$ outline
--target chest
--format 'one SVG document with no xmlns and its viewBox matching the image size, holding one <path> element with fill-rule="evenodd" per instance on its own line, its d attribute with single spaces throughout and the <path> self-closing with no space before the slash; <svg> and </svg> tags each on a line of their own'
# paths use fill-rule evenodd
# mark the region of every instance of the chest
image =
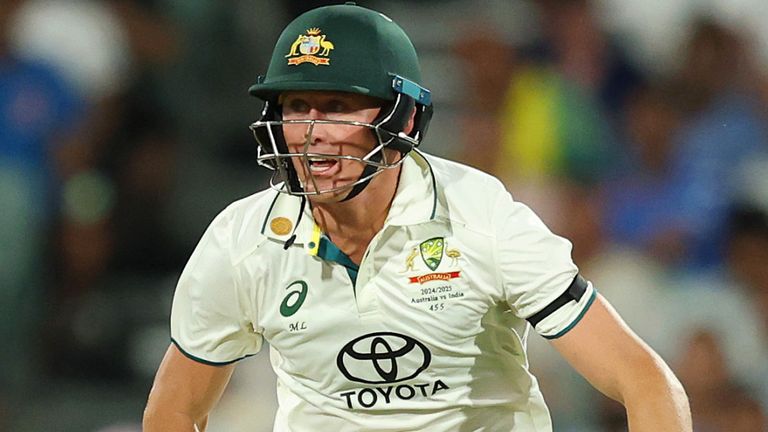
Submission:
<svg viewBox="0 0 768 432">
<path fill-rule="evenodd" d="M 497 306 L 501 297 L 493 267 L 493 255 L 490 243 L 483 236 L 438 226 L 418 226 L 386 229 L 373 239 L 362 259 L 356 275 L 342 264 L 311 255 L 299 248 L 269 254 L 269 262 L 261 284 L 253 290 L 254 309 L 258 311 L 258 324 L 266 340 L 277 350 L 298 354 L 313 353 L 328 348 L 332 354 L 354 339 L 379 332 L 392 332 L 424 343 L 449 347 L 467 342 L 483 331 L 482 320 L 489 310 Z"/>
</svg>

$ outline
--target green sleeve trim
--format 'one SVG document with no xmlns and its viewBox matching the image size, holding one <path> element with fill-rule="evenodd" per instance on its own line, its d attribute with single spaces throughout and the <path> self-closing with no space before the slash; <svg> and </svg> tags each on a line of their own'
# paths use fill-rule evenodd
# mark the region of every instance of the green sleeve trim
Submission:
<svg viewBox="0 0 768 432">
<path fill-rule="evenodd" d="M 589 310 L 597 296 L 597 290 L 593 288 L 593 291 L 587 303 L 583 309 L 573 322 L 568 325 L 565 329 L 554 335 L 550 336 L 543 336 L 544 338 L 552 340 L 559 338 L 564 335 L 568 332 L 579 323 L 586 313 Z"/>
<path fill-rule="evenodd" d="M 180 352 L 188 358 L 199 363 L 211 366 L 225 366 L 239 361 L 252 356 L 256 354 L 250 354 L 239 358 L 234 360 L 223 362 L 214 362 L 197 357 L 185 351 L 175 339 L 171 338 L 171 342 L 175 345 Z"/>
</svg>

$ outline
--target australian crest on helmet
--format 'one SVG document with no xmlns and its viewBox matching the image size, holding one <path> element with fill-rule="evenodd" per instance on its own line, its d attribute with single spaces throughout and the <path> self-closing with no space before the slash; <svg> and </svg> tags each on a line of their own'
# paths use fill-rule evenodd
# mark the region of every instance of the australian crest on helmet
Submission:
<svg viewBox="0 0 768 432">
<path fill-rule="evenodd" d="M 289 53 L 285 56 L 288 60 L 288 65 L 296 65 L 304 63 L 311 63 L 315 65 L 330 65 L 330 60 L 329 56 L 334 47 L 332 42 L 326 39 L 326 36 L 317 26 L 306 30 L 306 34 L 300 34 L 292 44 Z"/>
</svg>

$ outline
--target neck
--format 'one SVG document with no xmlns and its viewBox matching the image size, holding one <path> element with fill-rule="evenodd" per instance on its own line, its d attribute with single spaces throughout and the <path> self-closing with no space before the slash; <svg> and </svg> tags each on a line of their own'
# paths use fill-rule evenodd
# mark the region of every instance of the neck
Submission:
<svg viewBox="0 0 768 432">
<path fill-rule="evenodd" d="M 354 261 L 358 263 L 368 245 L 372 239 L 383 227 L 397 189 L 400 167 L 386 170 L 371 180 L 369 184 L 360 194 L 348 201 L 332 203 L 312 203 L 313 216 L 325 234 L 331 238 L 334 243 Z"/>
</svg>

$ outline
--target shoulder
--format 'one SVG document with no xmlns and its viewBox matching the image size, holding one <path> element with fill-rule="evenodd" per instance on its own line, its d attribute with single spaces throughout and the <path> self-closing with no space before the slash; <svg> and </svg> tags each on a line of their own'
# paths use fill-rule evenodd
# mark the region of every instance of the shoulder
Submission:
<svg viewBox="0 0 768 432">
<path fill-rule="evenodd" d="M 429 164 L 433 174 L 438 200 L 447 212 L 452 220 L 460 222 L 468 226 L 488 227 L 492 214 L 499 201 L 512 201 L 511 197 L 502 182 L 495 177 L 477 169 L 461 163 L 422 153 L 425 159 Z"/>
<path fill-rule="evenodd" d="M 230 204 L 215 217 L 208 228 L 207 234 L 214 236 L 229 252 L 233 262 L 238 262 L 252 252 L 266 240 L 263 231 L 264 222 L 268 213 L 279 193 L 271 189 L 267 189 L 235 201 Z"/>
<path fill-rule="evenodd" d="M 467 165 L 458 162 L 427 154 L 421 152 L 421 154 L 429 164 L 435 178 L 436 186 L 444 191 L 456 194 L 471 195 L 478 196 L 480 192 L 498 194 L 507 192 L 501 181 L 492 175 Z"/>
</svg>

